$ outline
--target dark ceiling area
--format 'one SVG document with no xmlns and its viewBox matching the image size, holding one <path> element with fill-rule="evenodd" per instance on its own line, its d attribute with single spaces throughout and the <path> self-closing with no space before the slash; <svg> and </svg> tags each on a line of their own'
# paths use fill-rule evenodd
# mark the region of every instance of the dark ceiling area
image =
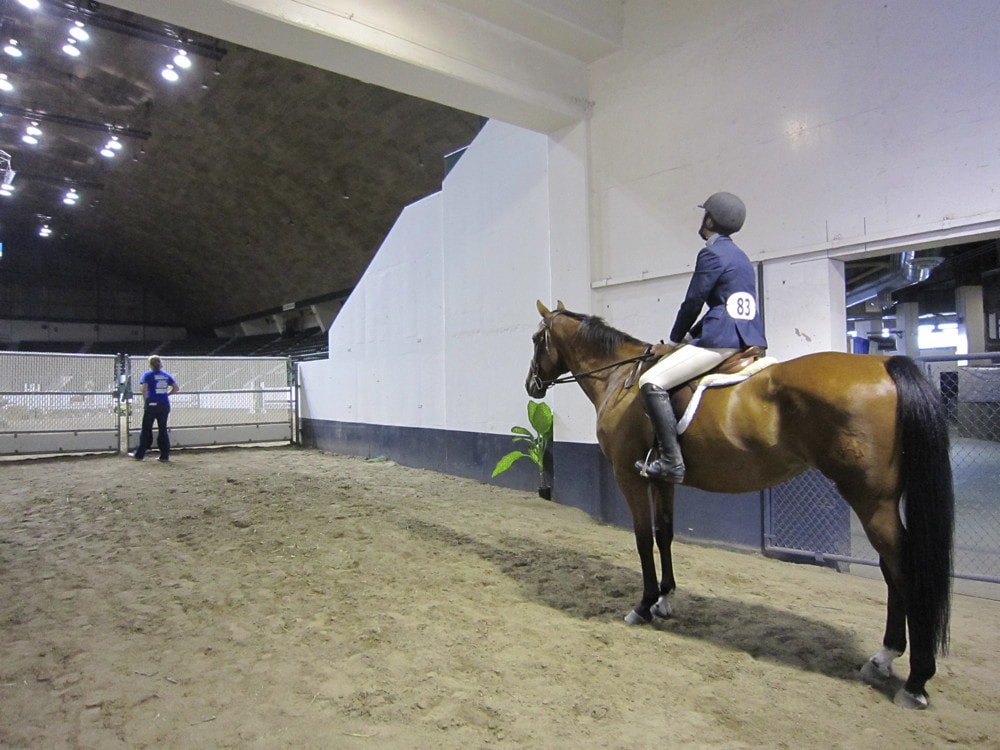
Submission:
<svg viewBox="0 0 1000 750">
<path fill-rule="evenodd" d="M 440 189 L 445 170 L 444 156 L 469 144 L 483 124 L 480 117 L 199 34 L 95 2 L 43 0 L 34 11 L 18 0 L 0 0 L 0 44 L 17 47 L 19 58 L 0 51 L 0 128 L 0 172 L 14 188 L 0 198 L 0 317 L 93 318 L 182 325 L 202 331 L 292 302 L 347 293 L 356 283 L 404 206 Z M 149 300 L 141 309 L 114 300 L 132 295 Z M 160 75 L 165 65 L 173 65 L 179 80 L 171 83 Z M 29 127 L 42 131 L 34 145 L 23 141 Z M 121 146 L 111 157 L 100 154 L 115 137 Z M 189 69 L 172 60 L 179 50 L 186 50 Z M 82 293 L 95 304 L 68 304 Z M 73 40 L 72 29 L 83 29 L 90 38 Z M 72 189 L 79 197 L 72 206 L 63 200 Z"/>
</svg>

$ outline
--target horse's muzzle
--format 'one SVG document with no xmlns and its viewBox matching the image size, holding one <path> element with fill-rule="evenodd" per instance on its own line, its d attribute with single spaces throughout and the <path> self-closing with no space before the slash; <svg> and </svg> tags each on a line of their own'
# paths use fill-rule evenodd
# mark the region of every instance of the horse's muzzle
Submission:
<svg viewBox="0 0 1000 750">
<path fill-rule="evenodd" d="M 547 391 L 547 386 L 538 375 L 536 371 L 532 369 L 527 377 L 525 385 L 527 393 L 533 398 L 540 398 L 544 397 Z"/>
</svg>

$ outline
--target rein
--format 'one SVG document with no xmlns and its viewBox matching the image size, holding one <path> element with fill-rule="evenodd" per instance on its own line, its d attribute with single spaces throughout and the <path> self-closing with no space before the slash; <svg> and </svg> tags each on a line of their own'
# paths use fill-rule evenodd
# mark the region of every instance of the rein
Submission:
<svg viewBox="0 0 1000 750">
<path fill-rule="evenodd" d="M 646 361 L 654 357 L 651 352 L 652 348 L 651 345 L 643 354 L 608 364 L 585 372 L 563 376 L 548 380 L 538 381 L 546 388 L 558 384 L 572 383 L 580 381 L 579 379 L 592 376 L 598 373 L 624 365 Z"/>
</svg>

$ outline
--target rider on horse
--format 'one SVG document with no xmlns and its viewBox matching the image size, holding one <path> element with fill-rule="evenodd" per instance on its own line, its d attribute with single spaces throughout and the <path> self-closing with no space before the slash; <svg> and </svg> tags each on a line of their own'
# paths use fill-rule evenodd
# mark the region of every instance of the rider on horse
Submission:
<svg viewBox="0 0 1000 750">
<path fill-rule="evenodd" d="M 653 353 L 663 357 L 639 379 L 640 391 L 646 412 L 652 422 L 659 446 L 659 457 L 651 461 L 638 461 L 635 466 L 649 478 L 675 483 L 683 483 L 685 468 L 677 436 L 677 423 L 671 406 L 669 390 L 717 366 L 732 354 L 752 346 L 767 347 L 757 301 L 754 269 L 749 259 L 730 237 L 744 225 L 746 210 L 741 198 L 727 192 L 716 192 L 700 206 L 704 212 L 699 234 L 707 244 L 698 254 L 694 273 L 670 334 L 669 343 L 654 346 Z M 696 323 L 696 318 L 706 303 L 709 311 Z M 679 345 L 690 332 L 692 339 L 684 346 Z"/>
</svg>

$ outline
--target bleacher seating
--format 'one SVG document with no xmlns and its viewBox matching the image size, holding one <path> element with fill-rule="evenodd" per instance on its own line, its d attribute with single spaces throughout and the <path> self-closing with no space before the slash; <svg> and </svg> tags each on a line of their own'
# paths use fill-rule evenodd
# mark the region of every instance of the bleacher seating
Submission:
<svg viewBox="0 0 1000 750">
<path fill-rule="evenodd" d="M 116 354 L 122 353 L 142 356 L 156 354 L 163 356 L 260 356 L 289 357 L 295 360 L 308 360 L 324 358 L 328 351 L 327 335 L 319 326 L 302 332 L 284 336 L 266 334 L 232 337 L 228 339 L 212 338 L 195 338 L 175 339 L 158 342 L 127 341 L 81 342 L 26 341 L 14 342 L 0 342 L 0 350 L 9 351 L 67 353 Z"/>
</svg>

